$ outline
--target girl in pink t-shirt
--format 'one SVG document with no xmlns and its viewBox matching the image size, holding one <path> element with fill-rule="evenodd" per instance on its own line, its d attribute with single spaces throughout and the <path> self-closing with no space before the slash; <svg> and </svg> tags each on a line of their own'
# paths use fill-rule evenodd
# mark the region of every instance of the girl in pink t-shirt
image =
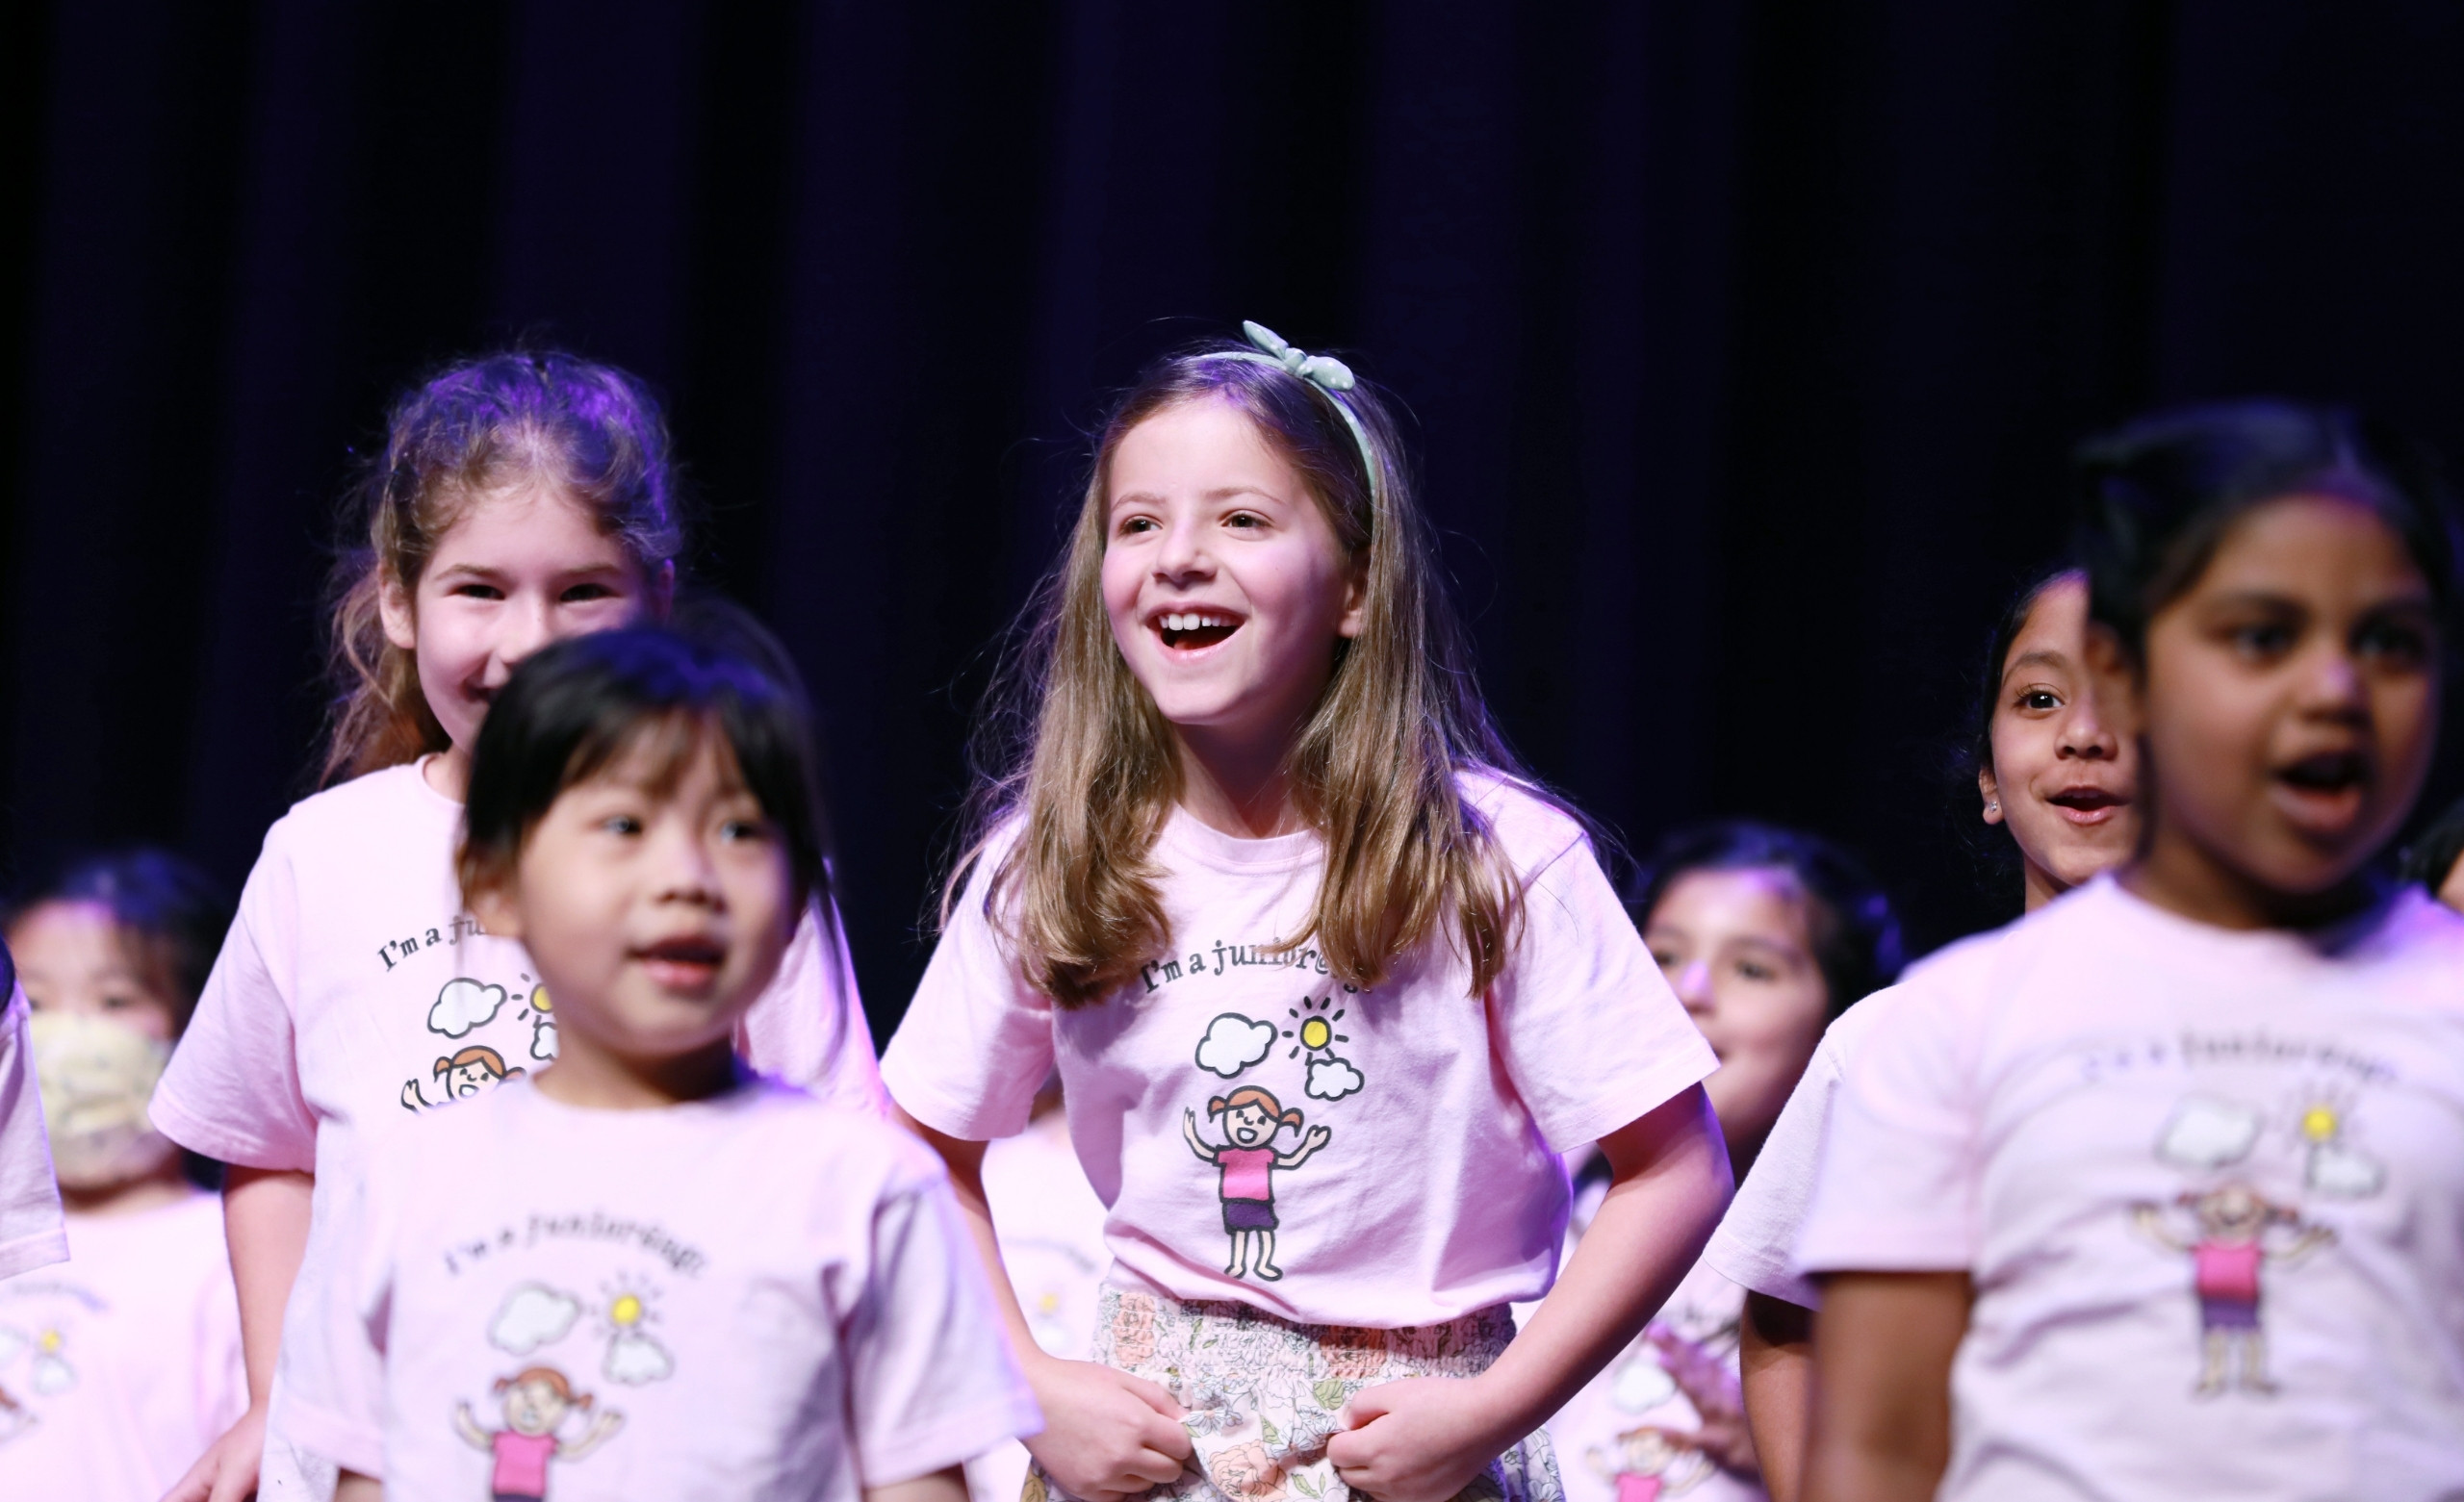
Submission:
<svg viewBox="0 0 2464 1502">
<path fill-rule="evenodd" d="M 311 1301 L 329 1269 L 330 1200 L 359 1174 L 373 1141 L 428 1109 L 497 1090 L 558 1056 L 556 1003 L 522 945 L 489 933 L 465 908 L 450 871 L 475 737 L 513 667 L 548 642 L 669 615 L 684 543 L 663 420 L 652 395 L 623 371 L 556 352 L 516 350 L 456 364 L 405 395 L 349 503 L 331 627 L 336 699 L 323 772 L 333 786 L 298 804 L 270 829 L 219 960 L 156 1101 L 156 1121 L 180 1143 L 232 1165 L 226 1197 L 230 1250 L 248 1338 L 249 1412 L 174 1490 L 176 1502 L 227 1502 L 259 1477 L 268 1498 L 320 1497 L 331 1491 L 333 1466 L 285 1438 L 276 1389 L 323 1381 L 281 1341 L 286 1304 Z M 748 1013 L 740 1045 L 759 1068 L 860 1106 L 878 1102 L 878 1074 L 824 883 L 771 992 Z M 714 617 L 701 628 L 745 636 L 758 628 Z"/>
<path fill-rule="evenodd" d="M 732 1049 L 736 1024 L 772 980 L 822 868 L 815 758 L 798 700 L 741 656 L 644 626 L 556 643 L 524 665 L 496 703 L 475 758 L 457 873 L 473 911 L 495 931 L 524 937 L 556 995 L 564 1046 L 552 1064 L 449 1109 L 417 1114 L 378 1148 L 357 1196 L 340 1208 L 339 1267 L 295 1337 L 325 1346 L 321 1385 L 289 1390 L 292 1432 L 343 1466 L 342 1502 L 476 1496 L 578 1502 L 692 1497 L 718 1502 L 964 1502 L 962 1463 L 1035 1426 L 1035 1411 L 993 1319 L 982 1265 L 933 1155 L 872 1112 L 841 1109 L 746 1070 Z"/>
<path fill-rule="evenodd" d="M 150 1127 L 145 1108 L 172 1044 L 188 1022 L 230 911 L 227 900 L 199 873 L 164 852 L 140 850 L 79 860 L 25 896 L 8 919 L 8 939 L 20 960 L 54 1161 L 65 1209 L 70 1263 L 0 1281 L 0 1410 L 15 1409 L 17 1424 L 0 1418 L 0 1472 L 12 1495 L 78 1497 L 89 1502 L 154 1502 L 245 1406 L 238 1311 L 216 1197 L 190 1182 L 175 1145 Z"/>
<path fill-rule="evenodd" d="M 1247 324 L 1247 344 L 1215 344 L 1159 362 L 1123 398 L 1104 427 L 1077 524 L 994 731 L 1015 730 L 978 803 L 977 843 L 952 882 L 939 947 L 883 1066 L 893 1099 L 949 1162 L 968 1212 L 983 1218 L 982 1144 L 1024 1129 L 1038 1085 L 1058 1066 L 1074 1143 L 1106 1210 L 1111 1267 L 1091 1363 L 1041 1356 L 1014 1299 L 1004 1306 L 1046 1417 L 1029 1494 L 1377 1498 L 1435 1502 L 1470 1489 L 1517 1501 L 1561 1495 L 1541 1420 L 1628 1341 L 1683 1275 L 1728 1191 L 1727 1164 L 1699 1082 L 1715 1063 L 1622 911 L 1577 820 L 1520 776 L 1481 706 L 1386 404 L 1344 366 Z M 1550 1292 L 1569 1194 L 1556 1152 L 1597 1139 L 1612 1166 L 1608 1199 L 1560 1282 L 1520 1335 L 1505 1306 Z"/>
<path fill-rule="evenodd" d="M 1853 1061 L 1796 1260 L 1823 1283 L 1808 1495 L 1821 1502 L 1894 1498 L 2450 1496 L 2464 1486 L 2464 921 L 2370 868 L 2408 814 L 2431 765 L 2457 565 L 2455 525 L 2426 460 L 2383 431 L 2332 409 L 2254 401 L 2154 416 L 2081 450 L 2081 550 L 2089 565 L 2096 700 L 2139 748 L 2144 826 L 2133 859 L 2011 926 L 1938 955 L 1893 994 Z"/>
</svg>

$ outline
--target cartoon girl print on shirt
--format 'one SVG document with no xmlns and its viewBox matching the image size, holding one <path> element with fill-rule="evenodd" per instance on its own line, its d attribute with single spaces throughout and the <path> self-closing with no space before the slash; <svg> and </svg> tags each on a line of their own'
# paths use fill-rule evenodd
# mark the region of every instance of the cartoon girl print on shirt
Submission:
<svg viewBox="0 0 2464 1502">
<path fill-rule="evenodd" d="M 2279 1389 L 2267 1373 L 2265 1337 L 2260 1315 L 2262 1263 L 2272 1260 L 2288 1269 L 2335 1238 L 2331 1230 L 2303 1222 L 2296 1209 L 2270 1202 L 2246 1184 L 2234 1183 L 2207 1192 L 2182 1194 L 2175 1204 L 2190 1210 L 2196 1232 L 2186 1238 L 2168 1224 L 2165 1209 L 2151 1204 L 2135 1207 L 2135 1222 L 2145 1235 L 2174 1251 L 2191 1254 L 2200 1316 L 2202 1363 L 2195 1393 L 2210 1397 L 2225 1390 L 2236 1346 L 2240 1355 L 2238 1387 L 2246 1391 L 2270 1395 Z M 2269 1230 L 2279 1226 L 2295 1232 L 2290 1239 L 2270 1244 Z"/>
<path fill-rule="evenodd" d="M 551 1461 L 578 1462 L 602 1445 L 624 1424 L 621 1413 L 602 1410 L 578 1439 L 564 1439 L 559 1433 L 571 1413 L 594 1409 L 594 1395 L 575 1392 L 568 1378 L 555 1367 L 534 1366 L 495 1382 L 492 1389 L 501 1397 L 505 1429 L 491 1431 L 479 1426 L 468 1402 L 455 1405 L 454 1430 L 466 1442 L 492 1455 L 491 1495 L 498 1502 L 544 1502 Z"/>
<path fill-rule="evenodd" d="M 431 1072 L 439 1091 L 439 1098 L 432 1102 L 424 1097 L 419 1080 L 406 1081 L 399 1099 L 405 1108 L 412 1111 L 436 1108 L 451 1102 L 483 1094 L 509 1079 L 521 1077 L 526 1072 L 520 1066 L 509 1067 L 498 1051 L 483 1045 L 472 1045 L 451 1056 L 437 1058 Z"/>
<path fill-rule="evenodd" d="M 1681 1445 L 1660 1428 L 1645 1426 L 1619 1434 L 1614 1457 L 1594 1446 L 1585 1456 L 1592 1469 L 1615 1486 L 1616 1502 L 1658 1502 L 1685 1494 L 1706 1480 L 1714 1467 L 1701 1452 Z M 1689 1458 L 1695 1463 L 1680 1471 L 1680 1463 Z"/>
<path fill-rule="evenodd" d="M 1256 1086 L 1245 1086 L 1208 1102 L 1209 1121 L 1221 1117 L 1228 1143 L 1218 1148 L 1202 1138 L 1194 1110 L 1184 1108 L 1184 1136 L 1193 1153 L 1202 1161 L 1219 1166 L 1223 1226 L 1232 1242 L 1226 1275 L 1278 1281 L 1284 1273 L 1272 1262 L 1278 1220 L 1272 1202 L 1271 1170 L 1296 1168 L 1331 1140 L 1329 1128 L 1305 1128 L 1301 1110 L 1285 1110 L 1270 1092 Z M 1301 1134 L 1300 1144 L 1288 1154 L 1277 1154 L 1272 1142 L 1286 1127 Z"/>
</svg>

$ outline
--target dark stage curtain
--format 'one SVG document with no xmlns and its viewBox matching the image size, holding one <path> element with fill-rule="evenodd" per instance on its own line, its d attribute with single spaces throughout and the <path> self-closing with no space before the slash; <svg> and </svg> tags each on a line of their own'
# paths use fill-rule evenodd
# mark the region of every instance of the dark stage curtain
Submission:
<svg viewBox="0 0 2464 1502">
<path fill-rule="evenodd" d="M 892 1025 L 927 952 L 918 927 L 963 777 L 962 736 L 988 650 L 1058 542 L 1099 398 L 1157 350 L 1253 317 L 1391 385 L 1416 413 L 1431 500 L 1497 709 L 1535 767 L 1639 845 L 1681 817 L 1749 812 L 1813 826 L 1869 854 L 1934 941 L 1995 916 L 1951 853 L 1937 761 L 1996 602 L 2060 539 L 2059 463 L 2071 439 L 2153 401 L 2261 392 L 2356 399 L 2463 454 L 2464 11 L 2444 3 L 1419 4 L 1294 3 L 414 4 L 129 2 L 13 8 L 0 35 L 0 149 L 9 193 L 0 637 L 0 849 L 19 872 L 74 844 L 159 839 L 239 880 L 268 822 L 303 792 L 318 714 L 316 598 L 336 494 L 394 390 L 437 359 L 532 333 L 635 369 L 664 391 L 705 510 L 700 575 L 760 610 L 799 654 L 827 720 L 846 906 L 876 1027 Z"/>
</svg>

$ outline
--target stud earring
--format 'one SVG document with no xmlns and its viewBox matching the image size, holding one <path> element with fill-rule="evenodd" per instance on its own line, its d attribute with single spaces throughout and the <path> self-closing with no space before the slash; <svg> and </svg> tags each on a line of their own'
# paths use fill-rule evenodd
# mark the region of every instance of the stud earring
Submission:
<svg viewBox="0 0 2464 1502">
<path fill-rule="evenodd" d="M 1992 802 L 1988 804 L 1987 812 L 1990 813 L 1999 813 L 1999 802 Z"/>
</svg>

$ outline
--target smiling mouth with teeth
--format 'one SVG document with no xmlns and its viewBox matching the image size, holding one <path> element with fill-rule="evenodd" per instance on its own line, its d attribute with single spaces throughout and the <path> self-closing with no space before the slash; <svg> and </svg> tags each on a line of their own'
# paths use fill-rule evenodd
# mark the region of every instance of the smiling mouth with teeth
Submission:
<svg viewBox="0 0 2464 1502">
<path fill-rule="evenodd" d="M 1165 613 L 1157 619 L 1157 625 L 1167 649 L 1193 649 L 1213 646 L 1225 640 L 1238 628 L 1239 623 L 1229 618 L 1209 612 Z"/>
</svg>

